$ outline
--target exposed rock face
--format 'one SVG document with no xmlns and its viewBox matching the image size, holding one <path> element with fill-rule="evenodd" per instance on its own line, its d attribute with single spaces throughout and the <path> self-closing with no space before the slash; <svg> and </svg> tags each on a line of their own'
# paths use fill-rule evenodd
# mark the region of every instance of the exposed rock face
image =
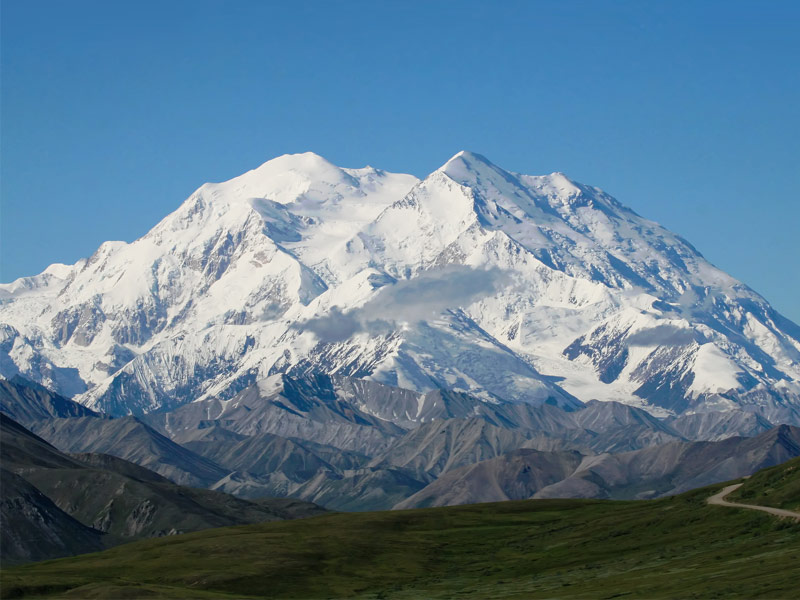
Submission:
<svg viewBox="0 0 800 600">
<path fill-rule="evenodd" d="M 629 452 L 583 456 L 577 452 L 573 454 L 519 450 L 448 472 L 412 496 L 397 504 L 396 509 L 530 498 L 593 498 L 642 499 L 680 493 L 695 488 L 752 474 L 760 469 L 778 464 L 800 455 L 800 428 L 783 425 L 751 438 L 732 437 L 718 442 L 673 442 Z"/>
<path fill-rule="evenodd" d="M 757 413 L 737 411 L 711 411 L 711 412 L 682 415 L 676 418 L 669 423 L 672 428 L 688 439 L 716 441 L 735 436 L 753 437 L 772 428 L 772 424 Z"/>
<path fill-rule="evenodd" d="M 420 508 L 424 507 L 530 498 L 539 490 L 567 478 L 580 464 L 584 456 L 576 452 L 562 453 L 542 452 L 530 449 L 521 449 L 496 458 L 460 468 L 443 476 L 416 494 L 397 504 L 395 508 Z"/>
</svg>

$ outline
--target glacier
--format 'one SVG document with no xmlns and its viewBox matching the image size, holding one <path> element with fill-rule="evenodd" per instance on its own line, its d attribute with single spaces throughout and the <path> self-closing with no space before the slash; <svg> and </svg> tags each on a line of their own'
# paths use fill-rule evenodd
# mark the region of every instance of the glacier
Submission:
<svg viewBox="0 0 800 600">
<path fill-rule="evenodd" d="M 469 393 L 487 402 L 551 403 L 568 409 L 592 400 L 612 400 L 643 408 L 657 416 L 729 411 L 753 412 L 770 421 L 800 424 L 800 329 L 749 287 L 713 266 L 687 241 L 639 215 L 600 189 L 575 182 L 560 172 L 537 177 L 505 171 L 478 154 L 462 151 L 423 179 L 373 168 L 343 169 L 312 153 L 280 156 L 230 181 L 203 185 L 144 236 L 131 243 L 104 242 L 92 256 L 73 265 L 54 264 L 40 274 L 0 285 L 0 376 L 27 378 L 96 410 L 115 415 L 150 413 L 212 398 L 225 401 L 253 383 L 281 373 L 293 376 L 321 373 L 359 378 L 421 392 L 443 389 Z"/>
</svg>

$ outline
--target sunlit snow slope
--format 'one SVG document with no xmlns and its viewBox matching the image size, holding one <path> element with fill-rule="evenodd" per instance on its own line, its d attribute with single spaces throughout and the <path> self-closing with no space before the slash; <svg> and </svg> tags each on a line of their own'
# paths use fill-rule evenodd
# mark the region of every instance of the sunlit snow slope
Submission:
<svg viewBox="0 0 800 600">
<path fill-rule="evenodd" d="M 688 242 L 630 210 L 600 190 L 573 182 L 564 175 L 530 176 L 506 172 L 478 155 L 462 151 L 423 180 L 370 168 L 342 169 L 313 154 L 285 155 L 225 183 L 203 185 L 174 212 L 134 243 L 106 242 L 89 258 L 72 265 L 53 265 L 41 274 L 0 286 L 0 373 L 6 377 L 19 374 L 99 410 L 118 414 L 147 412 L 213 396 L 228 398 L 250 383 L 276 373 L 336 372 L 421 391 L 440 388 L 468 391 L 489 401 L 553 402 L 566 407 L 596 398 L 640 405 L 657 414 L 745 409 L 772 420 L 800 423 L 800 328 L 774 311 L 762 297 L 706 261 Z"/>
</svg>

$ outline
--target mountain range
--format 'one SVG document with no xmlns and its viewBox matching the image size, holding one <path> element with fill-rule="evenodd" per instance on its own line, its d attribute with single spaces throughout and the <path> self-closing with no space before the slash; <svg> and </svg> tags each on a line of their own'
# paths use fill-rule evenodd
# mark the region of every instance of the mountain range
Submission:
<svg viewBox="0 0 800 600">
<path fill-rule="evenodd" d="M 274 497 L 295 498 L 337 510 L 380 510 L 515 499 L 561 497 L 631 499 L 660 497 L 749 474 L 800 455 L 800 428 L 784 425 L 754 430 L 751 418 L 732 422 L 729 413 L 706 414 L 705 439 L 690 437 L 678 431 L 685 417 L 658 419 L 641 409 L 619 403 L 593 401 L 574 411 L 548 404 L 490 403 L 462 393 L 439 390 L 423 394 L 341 376 L 309 376 L 299 379 L 282 374 L 250 386 L 228 401 L 206 400 L 138 417 L 82 414 L 86 407 L 16 381 L 0 381 L 0 411 L 61 451 L 78 457 L 109 456 L 177 484 L 225 492 L 252 501 Z M 399 414 L 402 406 L 424 406 L 436 415 L 424 424 L 384 420 L 372 414 L 392 409 Z M 78 489 L 83 485 L 61 483 L 57 488 Z M 49 475 L 28 483 L 52 480 Z"/>
<path fill-rule="evenodd" d="M 0 547 L 4 565 L 95 551 L 138 539 L 179 534 L 209 528 L 310 516 L 326 512 L 316 505 L 278 498 L 251 502 L 218 492 L 177 485 L 152 471 L 114 456 L 95 453 L 69 455 L 59 451 L 2 412 L 0 417 L 2 496 L 0 503 Z"/>
<path fill-rule="evenodd" d="M 131 243 L 106 242 L 89 258 L 0 286 L 0 409 L 2 419 L 4 558 L 21 561 L 89 551 L 135 539 L 226 525 L 317 514 L 321 508 L 344 511 L 399 509 L 533 498 L 650 499 L 734 479 L 800 455 L 800 328 L 780 315 L 758 294 L 707 262 L 687 241 L 638 215 L 601 190 L 573 182 L 561 173 L 534 177 L 505 171 L 477 154 L 462 151 L 424 179 L 372 169 L 342 169 L 311 153 L 282 156 L 225 183 L 204 185 L 143 237 Z"/>
<path fill-rule="evenodd" d="M 427 393 L 468 394 L 490 406 L 547 404 L 574 411 L 593 399 L 643 408 L 656 417 L 692 416 L 683 429 L 703 428 L 703 413 L 748 413 L 761 422 L 800 424 L 800 329 L 744 284 L 711 265 L 685 240 L 639 215 L 599 189 L 574 182 L 561 173 L 533 177 L 510 172 L 471 152 L 460 152 L 424 179 L 372 168 L 342 169 L 311 153 L 282 156 L 227 182 L 204 185 L 145 235 L 132 243 L 105 242 L 92 256 L 73 265 L 52 265 L 41 274 L 0 285 L 0 372 L 7 380 L 19 375 L 106 415 L 146 415 L 200 402 L 227 402 L 257 382 L 302 381 L 320 374 L 401 388 L 425 399 Z M 396 414 L 365 411 L 366 418 L 387 421 L 371 441 L 356 434 L 364 424 L 334 418 L 349 450 L 362 451 L 392 427 L 434 419 L 432 408 L 405 401 L 413 396 L 398 390 L 396 400 L 404 409 Z"/>
</svg>

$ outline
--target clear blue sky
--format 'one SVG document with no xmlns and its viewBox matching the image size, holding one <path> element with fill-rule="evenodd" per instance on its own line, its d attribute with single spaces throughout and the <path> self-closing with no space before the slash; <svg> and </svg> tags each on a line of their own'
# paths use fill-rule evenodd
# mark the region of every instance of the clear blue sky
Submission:
<svg viewBox="0 0 800 600">
<path fill-rule="evenodd" d="M 132 240 L 146 232 L 203 182 L 225 180 L 282 153 L 312 150 L 345 167 L 372 166 L 424 176 L 461 149 L 476 150 L 507 169 L 533 174 L 563 171 L 576 180 L 601 187 L 642 214 L 685 236 L 715 264 L 749 284 L 795 322 L 800 322 L 800 2 L 575 2 L 367 1 L 320 2 L 168 1 L 115 2 L 2 0 L 2 212 L 0 280 L 37 273 L 52 262 L 74 262 L 108 239 Z"/>
</svg>

